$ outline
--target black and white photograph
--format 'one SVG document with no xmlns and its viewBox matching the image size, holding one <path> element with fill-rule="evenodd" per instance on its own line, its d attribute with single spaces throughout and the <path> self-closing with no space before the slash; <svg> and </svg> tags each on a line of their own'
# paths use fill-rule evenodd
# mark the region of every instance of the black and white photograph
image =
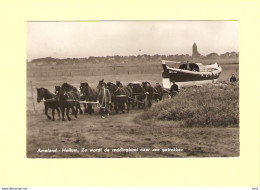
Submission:
<svg viewBox="0 0 260 190">
<path fill-rule="evenodd" d="M 238 35 L 238 21 L 232 20 L 196 20 L 192 21 L 184 20 L 150 21 L 107 21 L 27 21 L 27 54 L 26 67 L 27 71 L 26 92 L 26 148 L 27 158 L 172 158 L 225 157 L 240 157 L 239 124 L 239 58 Z"/>
</svg>

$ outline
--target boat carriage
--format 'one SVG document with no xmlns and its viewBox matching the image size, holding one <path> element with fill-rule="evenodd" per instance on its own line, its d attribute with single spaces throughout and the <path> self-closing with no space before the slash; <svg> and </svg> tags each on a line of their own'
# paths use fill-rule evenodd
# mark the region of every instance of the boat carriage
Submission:
<svg viewBox="0 0 260 190">
<path fill-rule="evenodd" d="M 222 70 L 221 66 L 216 63 L 208 65 L 204 65 L 201 63 L 188 63 L 190 62 L 185 63 L 170 61 L 163 60 L 162 63 L 163 70 L 162 73 L 162 83 L 164 88 L 166 89 L 170 89 L 173 81 L 180 87 L 178 88 L 184 87 L 195 86 L 213 83 L 216 83 L 222 71 Z M 178 68 L 174 67 L 170 67 L 166 65 L 167 62 L 171 62 L 176 64 L 175 65 L 179 64 Z"/>
</svg>

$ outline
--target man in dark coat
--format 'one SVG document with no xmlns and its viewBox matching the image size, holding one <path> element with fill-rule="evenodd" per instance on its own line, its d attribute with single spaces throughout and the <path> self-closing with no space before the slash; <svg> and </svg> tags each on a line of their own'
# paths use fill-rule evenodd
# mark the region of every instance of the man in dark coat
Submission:
<svg viewBox="0 0 260 190">
<path fill-rule="evenodd" d="M 104 79 L 101 79 L 99 82 L 97 87 L 100 88 L 103 84 L 106 89 L 107 87 L 107 85 L 104 81 Z"/>
<path fill-rule="evenodd" d="M 99 88 L 100 87 L 104 84 L 104 79 L 101 79 L 98 84 Z"/>
<path fill-rule="evenodd" d="M 230 79 L 230 82 L 236 82 L 237 80 L 234 74 L 233 73 Z"/>
<path fill-rule="evenodd" d="M 177 95 L 178 91 L 179 91 L 179 87 L 178 86 L 175 82 L 176 81 L 172 81 L 173 84 L 172 85 L 170 90 L 170 94 L 172 98 L 176 95 Z"/>
<path fill-rule="evenodd" d="M 148 103 L 148 107 L 151 107 L 152 105 L 153 98 L 154 94 L 154 90 L 151 85 L 149 81 L 148 83 L 146 80 L 145 85 L 145 89 L 148 94 L 147 97 Z"/>
</svg>

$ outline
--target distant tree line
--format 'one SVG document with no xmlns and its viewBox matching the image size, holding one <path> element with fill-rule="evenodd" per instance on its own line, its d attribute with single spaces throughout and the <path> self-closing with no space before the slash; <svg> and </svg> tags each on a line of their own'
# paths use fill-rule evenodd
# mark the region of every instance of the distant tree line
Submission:
<svg viewBox="0 0 260 190">
<path fill-rule="evenodd" d="M 146 62 L 152 62 L 164 60 L 184 61 L 191 60 L 194 58 L 188 54 L 165 55 L 161 55 L 157 54 L 153 55 L 142 54 L 144 55 L 130 56 L 125 56 L 113 55 L 115 56 L 97 57 L 91 56 L 87 58 L 71 58 L 61 59 L 49 57 L 34 59 L 27 63 L 34 65 L 51 64 L 55 65 L 64 64 L 79 64 L 90 63 L 94 64 L 101 63 L 125 63 Z M 211 53 L 205 56 L 202 55 L 198 58 L 203 59 L 221 59 L 238 58 L 239 54 L 238 52 L 227 52 L 223 54 Z"/>
</svg>

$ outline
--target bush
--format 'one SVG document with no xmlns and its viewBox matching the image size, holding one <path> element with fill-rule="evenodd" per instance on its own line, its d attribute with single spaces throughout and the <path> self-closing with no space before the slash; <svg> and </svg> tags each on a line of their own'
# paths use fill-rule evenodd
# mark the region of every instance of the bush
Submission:
<svg viewBox="0 0 260 190">
<path fill-rule="evenodd" d="M 160 120 L 165 120 L 184 121 L 182 127 L 222 127 L 226 126 L 235 125 L 238 127 L 239 119 L 239 91 L 238 84 L 219 84 L 217 85 L 211 85 L 200 87 L 191 87 L 183 90 L 176 96 L 172 99 L 165 100 L 159 103 L 153 105 L 151 109 L 143 113 L 139 116 L 139 120 L 147 120 L 151 119 Z"/>
</svg>

